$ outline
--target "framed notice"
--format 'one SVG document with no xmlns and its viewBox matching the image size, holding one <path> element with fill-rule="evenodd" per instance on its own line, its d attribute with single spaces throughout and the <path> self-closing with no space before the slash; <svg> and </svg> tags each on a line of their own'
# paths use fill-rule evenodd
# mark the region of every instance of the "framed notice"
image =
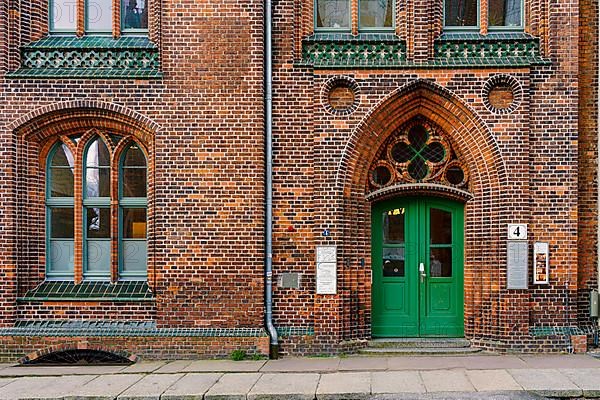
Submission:
<svg viewBox="0 0 600 400">
<path fill-rule="evenodd" d="M 549 247 L 548 243 L 540 242 L 536 242 L 534 245 L 534 252 L 533 256 L 534 268 L 534 284 L 549 284 Z"/>
<path fill-rule="evenodd" d="M 507 246 L 507 289 L 528 289 L 528 245 L 527 241 L 508 241 Z"/>
<path fill-rule="evenodd" d="M 316 290 L 317 294 L 337 294 L 337 251 L 336 246 L 316 246 Z"/>
</svg>

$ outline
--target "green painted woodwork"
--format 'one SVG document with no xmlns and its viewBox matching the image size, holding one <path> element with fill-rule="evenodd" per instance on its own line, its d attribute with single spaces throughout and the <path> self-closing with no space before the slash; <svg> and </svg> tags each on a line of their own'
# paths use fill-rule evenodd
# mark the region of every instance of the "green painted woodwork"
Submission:
<svg viewBox="0 0 600 400">
<path fill-rule="evenodd" d="M 460 337 L 464 335 L 463 320 L 463 262 L 464 216 L 463 205 L 454 201 L 430 198 L 399 198 L 376 203 L 372 209 L 372 262 L 373 274 L 372 297 L 372 336 L 377 337 Z M 425 277 L 421 277 L 419 271 L 420 262 L 424 267 Z"/>
<path fill-rule="evenodd" d="M 131 37 L 125 36 L 115 40 L 109 36 L 85 36 L 80 38 L 73 36 L 51 36 L 21 47 L 21 66 L 18 70 L 8 73 L 6 77 L 17 78 L 126 78 L 146 79 L 163 77 L 160 71 L 159 48 L 146 37 Z"/>
<path fill-rule="evenodd" d="M 318 68 L 436 68 L 463 67 L 467 68 L 478 67 L 527 67 L 539 65 L 547 65 L 551 62 L 543 58 L 540 52 L 539 39 L 526 33 L 504 32 L 495 32 L 484 36 L 477 33 L 452 32 L 441 35 L 434 43 L 434 57 L 426 61 L 416 61 L 406 60 L 406 42 L 392 33 L 363 33 L 356 36 L 343 33 L 317 33 L 304 39 L 302 43 L 302 59 L 297 65 Z"/>
</svg>

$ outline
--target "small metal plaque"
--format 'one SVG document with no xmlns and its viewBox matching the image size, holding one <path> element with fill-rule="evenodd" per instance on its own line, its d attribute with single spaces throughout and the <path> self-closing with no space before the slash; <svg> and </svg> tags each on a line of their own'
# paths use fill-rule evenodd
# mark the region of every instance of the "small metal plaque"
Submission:
<svg viewBox="0 0 600 400">
<path fill-rule="evenodd" d="M 278 286 L 282 288 L 286 288 L 299 289 L 301 284 L 301 273 L 280 273 L 278 281 Z"/>
<path fill-rule="evenodd" d="M 337 259 L 337 251 L 336 246 L 317 246 L 316 251 L 316 290 L 317 294 L 337 294 L 337 273 L 336 269 Z"/>
<path fill-rule="evenodd" d="M 524 241 L 508 241 L 507 246 L 507 289 L 528 289 L 528 242 Z"/>
<path fill-rule="evenodd" d="M 534 268 L 534 274 L 533 278 L 534 280 L 534 284 L 549 284 L 549 248 L 548 243 L 542 242 L 536 242 L 534 245 L 534 254 L 533 258 Z"/>
</svg>

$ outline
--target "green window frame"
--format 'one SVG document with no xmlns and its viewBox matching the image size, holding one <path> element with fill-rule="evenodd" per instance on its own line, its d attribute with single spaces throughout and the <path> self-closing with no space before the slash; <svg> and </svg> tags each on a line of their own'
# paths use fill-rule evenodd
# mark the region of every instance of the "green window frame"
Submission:
<svg viewBox="0 0 600 400">
<path fill-rule="evenodd" d="M 110 184 L 111 174 L 110 151 L 108 146 L 100 136 L 95 136 L 87 142 L 83 155 L 83 172 L 82 177 L 83 187 L 83 280 L 111 280 L 111 261 L 112 257 L 111 244 L 111 228 L 110 219 L 111 207 Z M 91 165 L 89 160 L 90 150 L 95 143 L 99 143 L 96 148 L 97 156 L 102 150 L 101 146 L 105 147 L 108 157 L 108 165 Z M 99 191 L 97 196 L 89 193 L 89 183 L 88 173 L 97 171 Z M 106 210 L 108 210 L 108 237 L 103 237 L 102 233 L 97 237 L 90 236 L 90 231 L 96 230 L 100 231 L 104 228 L 106 219 Z M 101 173 L 108 171 L 108 196 L 102 196 L 100 192 L 102 190 Z"/>
<path fill-rule="evenodd" d="M 147 157 L 136 142 L 132 142 L 125 147 L 120 157 L 119 164 L 119 268 L 119 278 L 122 280 L 147 280 L 147 231 L 148 221 L 147 182 Z M 143 171 L 144 178 L 144 196 L 128 197 L 124 189 L 127 179 L 128 171 Z M 143 165 L 125 165 L 125 161 L 129 152 L 137 150 L 143 158 Z M 144 217 L 143 222 L 138 221 L 131 224 L 136 224 L 140 229 L 131 228 L 135 234 L 131 235 L 129 227 L 124 226 L 129 219 L 125 217 L 137 214 L 139 215 L 143 211 Z M 142 231 L 141 223 L 143 226 L 143 236 L 135 230 Z"/>
<path fill-rule="evenodd" d="M 46 205 L 46 280 L 61 280 L 72 281 L 74 278 L 74 249 L 75 241 L 73 231 L 70 237 L 54 237 L 55 234 L 52 228 L 54 225 L 53 220 L 54 214 L 60 210 L 72 210 L 72 214 L 74 215 L 74 181 L 71 188 L 73 196 L 54 196 L 52 192 L 54 185 L 54 174 L 56 169 L 70 169 L 74 173 L 75 167 L 73 154 L 67 145 L 59 140 L 50 150 L 46 159 L 46 191 L 45 189 Z M 61 147 L 71 156 L 72 163 L 71 167 L 53 165 L 54 158 Z M 74 216 L 71 222 L 71 231 L 75 226 Z M 64 225 L 69 222 L 63 220 L 60 225 Z M 57 253 L 59 253 L 61 261 L 57 260 Z M 70 251 L 70 255 L 64 253 Z"/>
<path fill-rule="evenodd" d="M 497 32 L 522 32 L 524 29 L 524 16 L 525 12 L 524 5 L 524 0 L 508 0 L 511 1 L 519 1 L 520 13 L 520 20 L 519 25 L 515 25 L 511 26 L 507 25 L 499 25 L 493 26 L 490 20 L 491 16 L 490 9 L 490 4 L 488 4 L 488 30 L 490 33 Z"/>
<path fill-rule="evenodd" d="M 351 0 L 345 0 L 348 7 L 348 22 L 349 26 L 336 28 L 337 27 L 318 27 L 318 8 L 320 0 L 314 0 L 314 16 L 313 14 L 314 28 L 314 32 L 342 32 L 351 33 L 353 24 L 352 13 L 352 7 Z M 365 27 L 361 26 L 361 0 L 358 0 L 358 10 L 357 21 L 358 31 L 361 33 L 370 33 L 391 32 L 395 32 L 396 22 L 396 5 L 395 0 L 385 0 L 391 2 L 391 7 L 392 15 L 391 17 L 392 23 L 390 27 L 380 26 L 382 27 Z"/>
<path fill-rule="evenodd" d="M 48 5 L 48 20 L 49 32 L 52 34 L 58 34 L 75 35 L 77 28 L 77 0 L 49 0 Z M 55 18 L 59 13 L 61 18 L 72 18 L 72 28 L 57 28 L 55 25 Z"/>
<path fill-rule="evenodd" d="M 475 26 L 459 26 L 447 25 L 446 20 L 446 5 L 447 1 L 453 1 L 451 0 L 444 0 L 443 5 L 443 21 L 444 31 L 451 32 L 479 32 L 481 25 L 481 4 L 480 0 L 477 0 L 476 11 L 477 18 L 477 22 Z"/>
</svg>

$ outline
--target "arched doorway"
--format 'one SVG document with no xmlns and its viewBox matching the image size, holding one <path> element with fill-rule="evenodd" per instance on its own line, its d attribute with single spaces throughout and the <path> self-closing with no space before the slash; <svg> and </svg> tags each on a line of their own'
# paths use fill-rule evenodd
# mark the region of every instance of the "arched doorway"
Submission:
<svg viewBox="0 0 600 400">
<path fill-rule="evenodd" d="M 460 337 L 464 336 L 463 317 L 463 262 L 464 240 L 464 205 L 456 201 L 430 197 L 400 197 L 376 203 L 372 208 L 372 330 L 373 337 Z"/>
</svg>

